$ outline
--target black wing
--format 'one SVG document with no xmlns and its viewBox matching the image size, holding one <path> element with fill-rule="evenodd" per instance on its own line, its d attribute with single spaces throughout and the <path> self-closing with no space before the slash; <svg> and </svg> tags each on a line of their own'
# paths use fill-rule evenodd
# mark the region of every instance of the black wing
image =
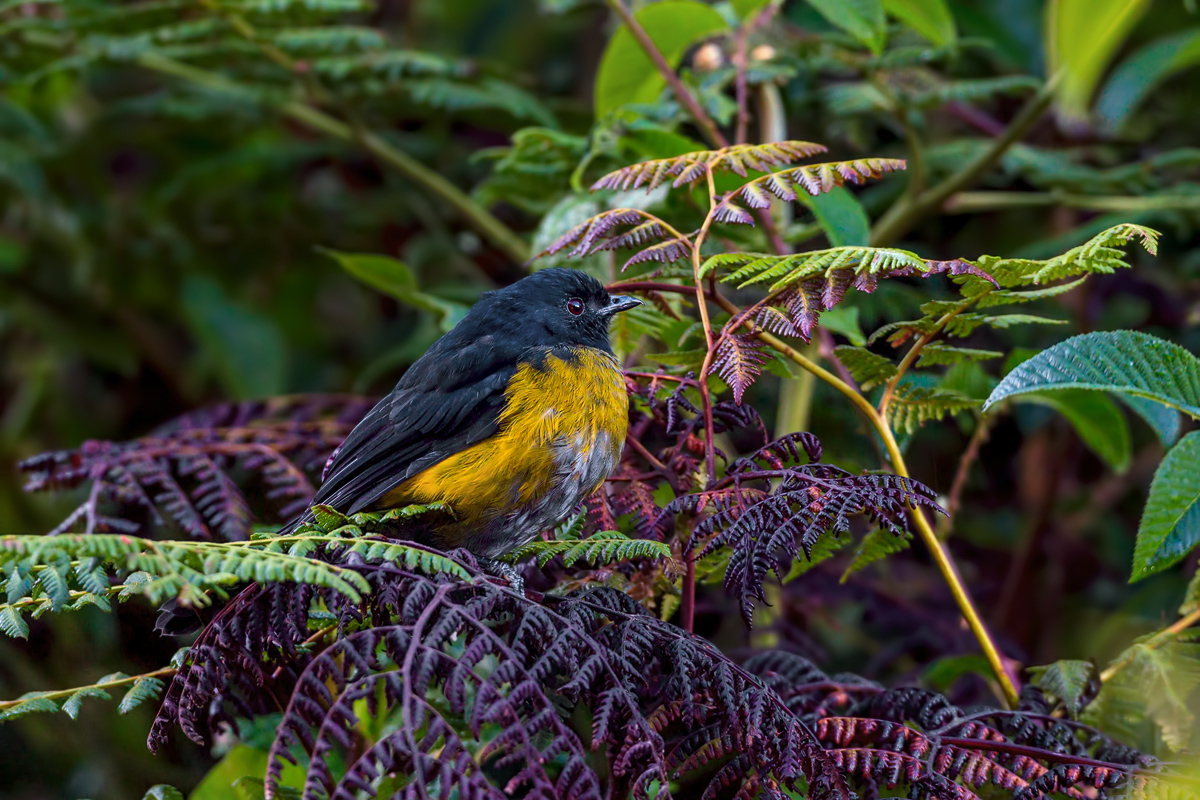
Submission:
<svg viewBox="0 0 1200 800">
<path fill-rule="evenodd" d="M 405 373 L 393 392 L 381 400 L 359 423 L 329 460 L 324 481 L 313 499 L 313 504 L 327 504 L 349 515 L 370 508 L 378 499 L 404 480 L 494 434 L 504 402 L 504 392 L 517 367 L 518 351 L 499 344 L 489 335 L 465 341 L 449 335 L 440 340 Z"/>
</svg>

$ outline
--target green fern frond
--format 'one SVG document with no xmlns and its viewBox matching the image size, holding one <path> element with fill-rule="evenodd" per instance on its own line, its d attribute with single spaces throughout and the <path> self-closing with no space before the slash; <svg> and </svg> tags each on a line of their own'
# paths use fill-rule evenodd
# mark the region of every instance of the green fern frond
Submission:
<svg viewBox="0 0 1200 800">
<path fill-rule="evenodd" d="M 834 353 L 837 357 L 859 384 L 864 391 L 885 382 L 894 376 L 898 368 L 888 359 L 864 348 L 845 345 L 835 347 Z"/>
<path fill-rule="evenodd" d="M 180 541 L 157 541 L 116 534 L 33 536 L 9 536 L 0 538 L 0 568 L 7 577 L 7 599 L 0 607 L 0 628 L 14 637 L 28 635 L 21 614 L 27 611 L 37 615 L 94 605 L 108 609 L 108 596 L 117 595 L 121 599 L 140 593 L 156 604 L 174 596 L 189 604 L 207 604 L 209 591 L 223 597 L 227 586 L 240 582 L 296 581 L 330 588 L 357 600 L 370 589 L 366 580 L 352 570 L 265 546 L 262 541 L 223 543 Z M 104 594 L 83 590 L 84 584 L 98 589 L 100 580 L 94 575 L 100 563 L 122 572 L 137 573 L 145 577 L 120 586 L 109 587 Z"/>
<path fill-rule="evenodd" d="M 783 287 L 817 275 L 829 276 L 843 270 L 859 275 L 879 276 L 891 272 L 922 273 L 930 270 L 926 261 L 913 252 L 894 248 L 881 248 L 846 246 L 781 256 L 759 255 L 720 279 L 727 283 L 738 283 L 738 288 L 773 280 L 770 291 L 775 291 Z M 711 269 L 721 262 L 715 262 L 711 268 L 706 261 L 705 266 Z M 736 265 L 732 260 L 726 260 L 727 264 Z"/>
<path fill-rule="evenodd" d="M 382 33 L 375 29 L 363 26 L 344 25 L 338 26 L 328 25 L 316 27 L 275 29 L 269 33 L 269 40 L 284 51 L 299 55 L 315 55 L 338 54 L 356 51 L 385 49 L 389 43 Z"/>
<path fill-rule="evenodd" d="M 123 696 L 118 707 L 121 714 L 127 713 L 144 701 L 156 699 L 166 687 L 162 679 L 174 673 L 174 668 L 165 668 L 149 673 L 131 676 L 118 672 L 101 677 L 95 684 L 62 690 L 31 692 L 9 701 L 0 701 L 0 723 L 35 713 L 65 713 L 73 719 L 77 717 L 83 702 L 86 698 L 111 699 L 110 690 L 130 686 Z"/>
<path fill-rule="evenodd" d="M 909 548 L 912 540 L 912 535 L 905 530 L 902 535 L 898 536 L 887 530 L 881 528 L 870 532 L 861 541 L 855 551 L 853 559 L 843 572 L 839 582 L 846 582 L 849 576 L 886 557 Z"/>
<path fill-rule="evenodd" d="M 997 351 L 967 348 L 949 346 L 939 342 L 932 342 L 924 348 L 917 363 L 917 367 L 926 367 L 950 365 L 971 361 L 972 362 L 993 359 L 1003 357 L 1004 353 Z"/>
<path fill-rule="evenodd" d="M 886 410 L 888 419 L 894 430 L 906 433 L 912 433 L 924 423 L 938 420 L 946 415 L 969 409 L 980 405 L 979 401 L 956 392 L 944 389 L 920 386 L 910 383 L 901 383 L 897 387 Z"/>
<path fill-rule="evenodd" d="M 729 171 L 745 178 L 751 172 L 769 172 L 772 168 L 810 157 L 827 149 L 821 145 L 809 142 L 791 140 L 755 145 L 735 145 L 715 150 L 696 151 L 673 157 L 637 163 L 605 175 L 593 184 L 592 189 L 612 189 L 623 191 L 644 187 L 650 191 L 671 179 L 673 188 L 694 184 L 710 172 Z"/>
<path fill-rule="evenodd" d="M 1136 239 L 1149 254 L 1156 255 L 1159 232 L 1147 227 L 1130 223 L 1124 223 L 1103 231 L 1088 241 L 1057 256 L 1046 260 L 1010 259 L 982 255 L 975 263 L 994 277 L 1003 289 L 1038 284 L 1089 274 L 1110 274 L 1116 270 L 1130 267 L 1122 248 Z M 995 288 L 968 276 L 963 283 L 963 295 L 968 296 L 988 293 Z"/>
<path fill-rule="evenodd" d="M 593 567 L 641 558 L 660 559 L 671 559 L 671 551 L 669 545 L 654 540 L 632 539 L 616 531 L 599 531 L 584 539 L 570 538 L 559 540 L 531 542 L 505 556 L 504 561 L 515 563 L 533 555 L 538 566 L 543 566 L 556 557 L 561 556 L 565 567 L 570 567 L 582 564 Z"/>
</svg>

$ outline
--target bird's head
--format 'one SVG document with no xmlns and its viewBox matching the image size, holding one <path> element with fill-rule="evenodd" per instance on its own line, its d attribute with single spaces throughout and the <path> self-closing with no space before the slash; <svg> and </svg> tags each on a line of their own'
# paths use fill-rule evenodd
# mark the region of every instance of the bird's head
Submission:
<svg viewBox="0 0 1200 800">
<path fill-rule="evenodd" d="M 600 282 L 586 273 L 574 269 L 548 268 L 537 272 L 506 288 L 485 294 L 476 308 L 499 317 L 517 333 L 529 339 L 531 345 L 540 346 L 579 345 L 611 351 L 609 339 L 609 324 L 614 315 L 640 305 L 642 301 L 634 297 L 610 294 Z"/>
</svg>

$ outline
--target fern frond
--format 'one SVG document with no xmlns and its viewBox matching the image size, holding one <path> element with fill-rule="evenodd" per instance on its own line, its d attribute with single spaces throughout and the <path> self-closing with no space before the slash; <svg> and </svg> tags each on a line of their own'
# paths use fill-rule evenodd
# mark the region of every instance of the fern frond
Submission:
<svg viewBox="0 0 1200 800">
<path fill-rule="evenodd" d="M 964 362 L 972 362 L 1003 357 L 1004 353 L 997 351 L 957 347 L 946 345 L 939 342 L 932 342 L 923 349 L 917 362 L 917 367 L 926 367 L 957 364 Z"/>
<path fill-rule="evenodd" d="M 697 151 L 670 158 L 637 163 L 605 175 L 593 184 L 592 190 L 609 189 L 624 191 L 644 187 L 648 190 L 656 188 L 673 177 L 672 186 L 676 188 L 701 180 L 710 171 L 729 171 L 745 178 L 750 171 L 768 171 L 774 167 L 810 157 L 827 149 L 822 145 L 800 141 L 781 141 L 772 143 L 755 145 L 736 145 L 714 150 Z"/>
<path fill-rule="evenodd" d="M 891 360 L 860 347 L 843 345 L 835 348 L 834 353 L 864 391 L 885 382 L 894 376 L 898 370 Z"/>
<path fill-rule="evenodd" d="M 1037 284 L 1088 274 L 1110 274 L 1117 270 L 1130 267 L 1122 248 L 1136 239 L 1151 256 L 1157 253 L 1158 231 L 1131 223 L 1123 223 L 1101 232 L 1088 241 L 1057 256 L 1046 260 L 1008 259 L 991 256 L 981 256 L 975 263 L 998 281 L 1000 289 Z M 968 278 L 964 283 L 962 290 L 965 296 L 973 296 L 991 291 L 991 287 L 987 287 Z"/>
<path fill-rule="evenodd" d="M 768 360 L 767 355 L 763 352 L 765 345 L 748 334 L 724 333 L 717 344 L 711 369 L 732 389 L 735 403 L 740 404 L 745 391 L 757 379 Z"/>
<path fill-rule="evenodd" d="M 538 566 L 544 566 L 556 557 L 561 557 L 563 566 L 567 568 L 582 565 L 594 567 L 645 558 L 671 560 L 671 550 L 669 545 L 659 541 L 643 539 L 632 539 L 617 531 L 598 531 L 583 539 L 574 538 L 546 541 L 536 540 L 517 549 L 505 556 L 504 561 L 515 563 L 533 556 Z"/>
<path fill-rule="evenodd" d="M 979 406 L 981 402 L 951 390 L 919 386 L 912 383 L 902 382 L 897 387 L 885 412 L 893 429 L 910 434 L 926 422 L 938 420 L 947 415 Z"/>
<path fill-rule="evenodd" d="M 573 227 L 534 257 L 556 254 L 571 246 L 568 256 L 578 258 L 597 252 L 644 245 L 652 241 L 659 242 L 653 247 L 642 249 L 627 261 L 625 266 L 643 261 L 654 261 L 669 263 L 691 254 L 691 243 L 656 217 L 640 209 L 617 208 L 596 215 Z"/>
<path fill-rule="evenodd" d="M 752 224 L 754 218 L 733 203 L 737 199 L 754 209 L 769 208 L 772 195 L 784 201 L 794 201 L 797 197 L 797 187 L 812 196 L 828 192 L 848 182 L 857 185 L 869 179 L 882 177 L 885 173 L 906 168 L 906 162 L 900 159 L 869 158 L 802 166 L 774 172 L 749 182 L 725 197 L 715 210 L 714 218 L 720 221 L 746 222 Z"/>
<path fill-rule="evenodd" d="M 71 584 L 87 582 L 78 575 L 96 570 L 96 563 L 105 563 L 121 573 L 143 573 L 147 578 L 120 587 L 122 595 L 141 594 L 154 604 L 176 597 L 186 604 L 207 605 L 209 591 L 224 597 L 227 586 L 241 582 L 298 582 L 324 587 L 356 599 L 371 589 L 364 579 L 351 570 L 298 554 L 294 549 L 284 550 L 281 541 L 225 543 L 177 541 L 156 541 L 115 534 L 65 535 L 53 536 L 8 536 L 0 538 L 0 568 L 9 578 L 10 591 L 6 603 L 0 605 L 6 633 L 23 636 L 28 630 L 15 622 L 12 613 L 27 609 L 40 613 L 46 610 L 57 612 L 103 602 L 102 596 L 89 592 L 72 593 Z"/>
</svg>

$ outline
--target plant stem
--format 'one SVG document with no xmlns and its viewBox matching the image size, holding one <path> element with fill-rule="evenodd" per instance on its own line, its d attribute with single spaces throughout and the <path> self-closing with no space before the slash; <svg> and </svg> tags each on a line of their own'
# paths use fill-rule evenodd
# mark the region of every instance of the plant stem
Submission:
<svg viewBox="0 0 1200 800">
<path fill-rule="evenodd" d="M 973 601 L 952 557 L 931 526 L 924 514 L 918 509 L 912 509 L 911 517 L 919 535 L 929 550 L 953 595 L 962 615 L 979 643 L 1000 685 L 1010 707 L 1017 707 L 1018 694 L 1013 677 L 1005 665 L 1000 652 L 974 605 Z M 773 335 L 762 331 L 756 331 L 756 337 L 830 385 L 848 398 L 876 430 L 883 442 L 894 472 L 901 477 L 909 477 L 908 469 L 894 436 L 884 417 L 858 392 L 835 375 Z M 736 307 L 718 293 L 713 299 L 725 310 L 732 314 L 737 312 Z"/>
<path fill-rule="evenodd" d="M 961 504 L 961 498 L 971 467 L 978 457 L 982 446 L 987 440 L 994 417 L 982 414 L 977 420 L 977 425 L 959 461 L 946 504 L 947 515 L 939 521 L 938 529 L 939 535 L 943 538 L 949 533 Z"/>
<path fill-rule="evenodd" d="M 1107 195 L 1086 195 L 1055 192 L 983 191 L 972 192 L 960 192 L 948 198 L 944 206 L 945 213 L 974 213 L 985 211 L 1060 205 L 1087 210 L 1111 212 L 1115 211 L 1137 212 L 1153 210 L 1200 209 L 1200 197 L 1192 195 L 1163 195 L 1141 196 Z"/>
<path fill-rule="evenodd" d="M 685 108 L 705 134 L 710 143 L 718 147 L 725 147 L 729 144 L 714 122 L 685 87 L 675 71 L 667 61 L 648 34 L 622 0 L 607 0 L 608 4 L 621 19 L 647 56 L 670 87 L 678 100 Z"/>
<path fill-rule="evenodd" d="M 1164 643 L 1200 621 L 1200 607 L 1180 619 L 1144 643 L 1145 647 L 1154 648 Z M 1133 660 L 1132 654 L 1110 665 L 1099 675 L 1102 683 L 1110 681 Z"/>
<path fill-rule="evenodd" d="M 389 143 L 378 134 L 370 131 L 357 131 L 350 125 L 304 102 L 265 98 L 264 102 L 280 113 L 333 138 L 360 145 L 383 162 L 422 188 L 438 197 L 463 217 L 467 224 L 513 261 L 524 264 L 531 254 L 526 242 L 468 195 L 436 172 Z M 199 85 L 210 90 L 246 94 L 246 88 L 220 74 L 207 71 L 151 51 L 138 57 L 137 62 L 145 68 Z"/>
<path fill-rule="evenodd" d="M 1002 133 L 992 141 L 987 149 L 941 182 L 913 198 L 904 198 L 891 207 L 873 228 L 870 239 L 871 244 L 877 246 L 890 244 L 903 236 L 924 217 L 937 209 L 952 195 L 964 189 L 987 171 L 1029 130 L 1051 103 L 1055 81 L 1050 80 L 1025 104 Z"/>
<path fill-rule="evenodd" d="M 88 689 L 95 689 L 106 690 L 130 685 L 142 679 L 151 678 L 164 678 L 174 676 L 178 669 L 172 667 L 165 667 L 151 672 L 126 677 L 103 683 L 97 683 L 60 690 L 36 693 L 39 699 L 46 699 L 55 700 L 68 697 L 80 691 Z M 19 698 L 14 700 L 0 701 L 0 714 L 26 701 Z"/>
</svg>

